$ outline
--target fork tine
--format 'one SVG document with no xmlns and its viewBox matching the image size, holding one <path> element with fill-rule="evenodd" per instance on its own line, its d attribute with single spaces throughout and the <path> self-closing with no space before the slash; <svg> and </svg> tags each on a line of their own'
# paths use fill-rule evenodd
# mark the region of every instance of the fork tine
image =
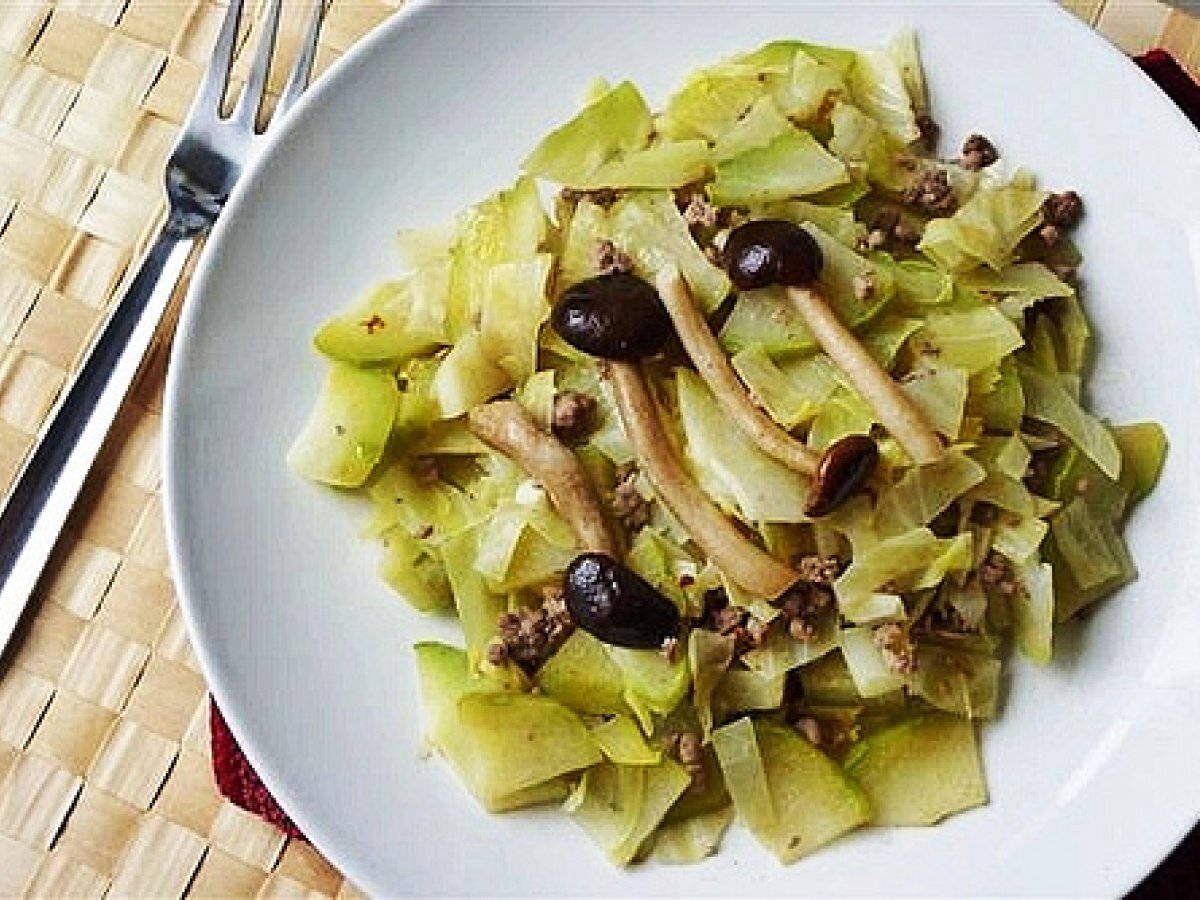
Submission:
<svg viewBox="0 0 1200 900">
<path fill-rule="evenodd" d="M 263 21 L 263 29 L 242 96 L 231 114 L 231 120 L 252 129 L 264 94 L 280 18 L 281 0 L 269 0 L 267 13 Z"/>
<path fill-rule="evenodd" d="M 201 85 L 193 101 L 188 117 L 189 121 L 194 117 L 218 118 L 233 59 L 244 0 L 229 0 L 227 11 L 220 30 L 207 68 L 204 73 Z"/>
<path fill-rule="evenodd" d="M 281 116 L 290 110 L 307 87 L 315 59 L 317 47 L 325 10 L 324 0 L 316 0 L 309 21 L 305 36 L 275 110 L 273 121 L 278 121 Z"/>
</svg>

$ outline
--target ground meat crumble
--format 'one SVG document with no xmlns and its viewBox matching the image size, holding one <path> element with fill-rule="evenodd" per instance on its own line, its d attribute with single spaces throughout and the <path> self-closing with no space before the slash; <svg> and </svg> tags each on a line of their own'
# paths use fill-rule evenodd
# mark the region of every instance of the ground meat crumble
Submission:
<svg viewBox="0 0 1200 900">
<path fill-rule="evenodd" d="M 957 206 L 957 200 L 946 170 L 939 168 L 931 168 L 923 171 L 901 194 L 901 202 L 933 215 L 947 215 L 953 212 Z"/>
<path fill-rule="evenodd" d="M 1083 201 L 1079 194 L 1072 190 L 1059 193 L 1052 193 L 1044 202 L 1042 208 L 1043 223 L 1038 233 L 1046 245 L 1052 247 L 1058 244 L 1062 236 L 1062 232 L 1070 229 L 1077 225 L 1083 214 Z"/>
<path fill-rule="evenodd" d="M 519 665 L 528 672 L 536 671 L 550 656 L 554 654 L 575 628 L 566 605 L 562 590 L 558 588 L 546 588 L 541 606 L 536 608 L 523 608 L 502 614 L 497 621 L 497 635 L 488 646 L 488 660 L 496 666 L 510 661 Z"/>
<path fill-rule="evenodd" d="M 631 465 L 619 467 L 616 474 L 616 483 L 611 496 L 610 505 L 614 516 L 628 531 L 636 531 L 648 524 L 651 520 L 652 512 L 650 501 L 646 500 L 637 489 L 638 469 Z"/>
<path fill-rule="evenodd" d="M 1016 594 L 1019 588 L 1019 583 L 1015 572 L 1011 563 L 1007 558 L 995 551 L 990 551 L 987 557 L 981 565 L 979 575 L 981 582 L 985 589 L 993 591 L 1007 597 Z"/>
<path fill-rule="evenodd" d="M 941 127 L 928 112 L 921 112 L 916 115 L 916 125 L 920 134 L 920 140 L 925 149 L 931 153 L 936 151 L 941 132 Z"/>
<path fill-rule="evenodd" d="M 995 147 L 988 138 L 979 134 L 972 134 L 966 140 L 961 148 L 960 164 L 965 170 L 976 171 L 987 167 L 998 161 L 999 155 Z"/>
<path fill-rule="evenodd" d="M 890 670 L 898 674 L 911 674 L 917 667 L 915 649 L 906 630 L 898 623 L 885 623 L 874 628 L 872 636 L 874 643 L 880 650 L 885 663 Z"/>
<path fill-rule="evenodd" d="M 713 228 L 717 226 L 719 222 L 720 210 L 708 201 L 704 194 L 699 192 L 694 192 L 690 196 L 682 212 L 684 219 L 690 227 Z"/>
<path fill-rule="evenodd" d="M 590 430 L 597 405 L 596 400 L 588 394 L 576 391 L 564 391 L 556 394 L 553 401 L 551 420 L 551 430 L 559 439 L 572 440 L 580 438 Z"/>
<path fill-rule="evenodd" d="M 692 780 L 693 787 L 702 787 L 705 780 L 704 753 L 701 738 L 696 732 L 686 731 L 678 734 L 674 739 L 672 750 Z"/>
<path fill-rule="evenodd" d="M 603 239 L 595 242 L 591 249 L 591 261 L 595 269 L 601 274 L 624 273 L 632 271 L 633 263 L 629 255 L 619 248 L 609 240 Z"/>
</svg>

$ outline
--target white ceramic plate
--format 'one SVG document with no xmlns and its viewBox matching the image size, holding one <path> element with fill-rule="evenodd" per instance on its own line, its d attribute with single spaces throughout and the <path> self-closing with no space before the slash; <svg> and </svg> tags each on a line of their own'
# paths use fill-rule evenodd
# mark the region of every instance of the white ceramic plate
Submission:
<svg viewBox="0 0 1200 900">
<path fill-rule="evenodd" d="M 1200 743 L 1200 611 L 1193 544 L 1200 502 L 1197 390 L 1200 140 L 1177 111 L 1127 60 L 1057 8 L 1045 3 L 563 2 L 442 4 L 413 7 L 355 50 L 309 97 L 220 221 L 181 328 L 170 377 L 166 459 L 170 542 L 190 632 L 220 704 L 253 764 L 307 835 L 363 888 L 378 894 L 967 895 L 1117 895 L 1146 874 L 1194 822 L 1200 809 L 1195 749 Z M 737 827 L 716 857 L 697 867 L 612 870 L 575 825 L 558 813 L 488 816 L 475 807 L 442 761 L 423 759 L 411 643 L 425 637 L 454 638 L 453 628 L 412 613 L 374 578 L 375 549 L 355 537 L 363 515 L 352 501 L 293 478 L 282 461 L 315 396 L 324 365 L 309 348 L 314 327 L 369 283 L 395 271 L 391 236 L 399 226 L 437 223 L 514 178 L 520 160 L 542 134 L 573 112 L 589 79 L 632 77 L 658 104 L 691 68 L 781 36 L 862 47 L 882 42 L 906 24 L 917 28 L 946 147 L 974 129 L 992 136 L 1010 163 L 1028 164 L 1050 186 L 1078 188 L 1086 198 L 1086 299 L 1100 337 L 1093 398 L 1104 415 L 1164 422 L 1172 442 L 1172 458 L 1158 492 L 1136 512 L 1128 534 L 1143 576 L 1083 624 L 1063 631 L 1050 669 L 1016 666 L 1002 717 L 983 732 L 991 804 L 932 829 L 862 831 L 790 868 L 781 867 Z"/>
</svg>

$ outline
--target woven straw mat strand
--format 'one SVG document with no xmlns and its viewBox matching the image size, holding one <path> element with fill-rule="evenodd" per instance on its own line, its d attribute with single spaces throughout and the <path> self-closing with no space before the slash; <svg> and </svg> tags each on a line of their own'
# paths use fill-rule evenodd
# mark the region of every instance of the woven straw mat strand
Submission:
<svg viewBox="0 0 1200 900">
<path fill-rule="evenodd" d="M 183 630 L 169 575 L 162 520 L 159 441 L 169 328 L 158 339 L 54 557 L 34 614 L 0 680 L 0 896 L 357 896 L 358 892 L 308 844 L 286 840 L 270 826 L 219 798 L 211 781 L 205 683 Z M 0 482 L 7 485 L 164 208 L 160 187 L 164 163 L 225 10 L 210 0 L 0 0 L 0 434 Z M 1194 69 L 1200 65 L 1200 25 L 1155 3 L 1111 1 L 1067 4 L 1129 52 L 1164 44 Z M 384 0 L 335 0 L 326 20 L 317 70 L 324 68 L 395 9 Z M 307 9 L 288 9 L 279 42 L 284 55 L 298 44 Z M 244 76 L 247 61 L 239 58 L 234 80 Z"/>
</svg>

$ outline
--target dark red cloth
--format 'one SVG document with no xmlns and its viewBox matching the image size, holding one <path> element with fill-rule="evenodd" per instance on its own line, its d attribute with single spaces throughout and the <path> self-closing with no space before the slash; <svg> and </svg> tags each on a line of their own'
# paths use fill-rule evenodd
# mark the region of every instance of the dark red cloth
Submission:
<svg viewBox="0 0 1200 900">
<path fill-rule="evenodd" d="M 213 771 L 218 788 L 223 796 L 241 808 L 256 814 L 279 828 L 290 837 L 304 839 L 302 834 L 268 791 L 243 754 L 216 705 L 212 703 L 210 707 L 210 721 Z"/>
<path fill-rule="evenodd" d="M 242 753 L 214 703 L 211 709 L 212 756 L 215 778 L 221 794 L 241 808 L 257 814 L 278 827 L 292 838 L 304 837 L 267 790 Z M 1175 853 L 1132 894 L 1130 900 L 1156 900 L 1160 898 L 1200 898 L 1200 827 L 1192 832 Z M 1192 122 L 1200 129 L 1200 85 L 1165 51 L 1153 50 L 1135 58 L 1135 62 L 1177 102 Z"/>
</svg>

